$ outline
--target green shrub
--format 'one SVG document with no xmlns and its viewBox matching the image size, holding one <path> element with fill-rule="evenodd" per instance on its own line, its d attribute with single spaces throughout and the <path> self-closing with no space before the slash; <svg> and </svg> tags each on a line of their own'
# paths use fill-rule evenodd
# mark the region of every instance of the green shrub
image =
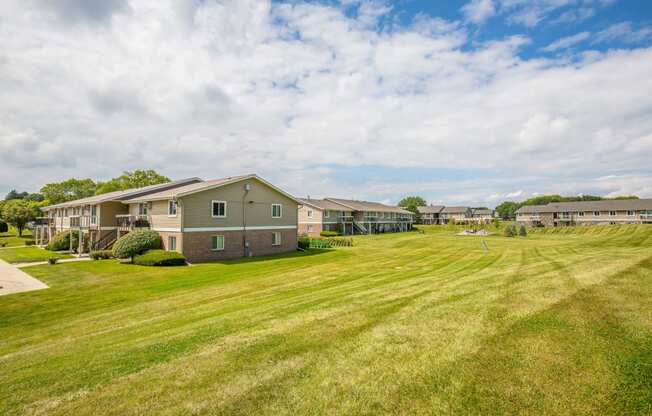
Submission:
<svg viewBox="0 0 652 416">
<path fill-rule="evenodd" d="M 150 250 L 145 253 L 134 257 L 133 264 L 145 266 L 176 266 L 185 265 L 186 261 L 185 257 L 181 254 L 175 251 L 155 250 Z"/>
<path fill-rule="evenodd" d="M 298 238 L 298 248 L 305 250 L 309 249 L 310 247 L 310 238 L 302 236 Z"/>
<path fill-rule="evenodd" d="M 25 243 L 24 244 L 28 246 L 31 246 L 36 244 L 37 243 L 33 240 L 27 240 L 23 242 Z"/>
<path fill-rule="evenodd" d="M 70 250 L 70 245 L 71 231 L 62 231 L 64 232 L 57 233 L 51 240 L 46 247 L 46 249 L 52 251 Z M 79 241 L 79 232 L 77 231 L 72 233 L 72 248 L 77 250 Z"/>
<path fill-rule="evenodd" d="M 55 265 L 58 261 L 59 259 L 55 257 L 52 257 L 48 258 L 48 263 L 51 265 Z"/>
<path fill-rule="evenodd" d="M 89 255 L 91 259 L 96 260 L 109 259 L 113 258 L 113 255 L 112 250 L 97 250 L 95 251 L 91 251 Z"/>
<path fill-rule="evenodd" d="M 511 225 L 505 227 L 504 234 L 505 237 L 514 237 L 517 235 L 515 226 Z"/>
<path fill-rule="evenodd" d="M 0 233 L 4 233 L 8 232 L 8 226 L 6 222 L 0 221 Z"/>
<path fill-rule="evenodd" d="M 524 225 L 521 225 L 519 231 L 519 236 L 524 237 L 528 236 L 527 235 L 527 231 Z"/>
<path fill-rule="evenodd" d="M 338 232 L 334 231 L 329 231 L 325 230 L 320 232 L 320 236 L 325 237 L 336 237 L 340 234 Z"/>
<path fill-rule="evenodd" d="M 137 230 L 129 233 L 117 240 L 114 244 L 112 251 L 114 257 L 119 259 L 132 258 L 145 252 L 148 250 L 160 249 L 162 244 L 160 235 L 156 232 L 151 230 Z"/>
</svg>

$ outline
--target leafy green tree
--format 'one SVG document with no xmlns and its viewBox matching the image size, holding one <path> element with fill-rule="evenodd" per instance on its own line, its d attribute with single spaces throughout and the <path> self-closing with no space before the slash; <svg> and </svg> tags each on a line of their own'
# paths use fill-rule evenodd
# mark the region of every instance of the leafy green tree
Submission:
<svg viewBox="0 0 652 416">
<path fill-rule="evenodd" d="M 91 179 L 80 179 L 72 178 L 61 182 L 47 184 L 41 188 L 40 192 L 49 203 L 50 204 L 56 204 L 73 200 L 84 198 L 95 195 L 97 184 Z"/>
<path fill-rule="evenodd" d="M 514 226 L 512 225 L 510 225 L 506 227 L 504 231 L 504 236 L 507 237 L 515 237 L 516 235 L 516 230 Z"/>
<path fill-rule="evenodd" d="M 5 200 L 25 199 L 29 194 L 28 192 L 18 192 L 14 189 L 13 189 L 5 196 Z"/>
<path fill-rule="evenodd" d="M 2 215 L 3 220 L 17 229 L 20 237 L 21 236 L 27 223 L 34 220 L 39 214 L 39 209 L 36 202 L 19 199 L 16 199 L 7 201 L 3 204 Z"/>
<path fill-rule="evenodd" d="M 528 236 L 527 235 L 527 231 L 525 226 L 523 225 L 521 225 L 519 231 L 519 236 L 524 237 Z"/>
<path fill-rule="evenodd" d="M 414 220 L 419 223 L 421 219 L 421 215 L 418 209 L 418 207 L 427 205 L 425 199 L 419 196 L 407 196 L 400 201 L 398 205 L 399 206 L 406 209 L 414 214 Z"/>
<path fill-rule="evenodd" d="M 153 170 L 136 170 L 132 172 L 126 171 L 120 176 L 103 183 L 99 183 L 96 191 L 96 195 L 117 191 L 165 183 L 172 181 L 169 178 L 162 175 Z"/>
<path fill-rule="evenodd" d="M 495 209 L 501 219 L 507 220 L 515 217 L 516 211 L 520 208 L 520 204 L 516 202 L 509 201 L 505 201 L 498 205 Z"/>
</svg>

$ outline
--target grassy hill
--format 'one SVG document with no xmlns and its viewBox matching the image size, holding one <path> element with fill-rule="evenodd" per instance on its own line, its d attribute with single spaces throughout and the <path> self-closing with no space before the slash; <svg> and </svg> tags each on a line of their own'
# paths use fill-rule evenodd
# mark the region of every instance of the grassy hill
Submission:
<svg viewBox="0 0 652 416">
<path fill-rule="evenodd" d="M 50 289 L 0 298 L 0 414 L 336 414 L 650 414 L 652 408 L 652 226 L 611 226 L 578 229 L 538 230 L 526 238 L 506 238 L 498 235 L 482 238 L 455 236 L 452 228 L 424 227 L 424 232 L 355 237 L 356 247 L 180 268 L 148 268 L 107 261 L 40 266 L 24 269 L 49 285 Z"/>
</svg>

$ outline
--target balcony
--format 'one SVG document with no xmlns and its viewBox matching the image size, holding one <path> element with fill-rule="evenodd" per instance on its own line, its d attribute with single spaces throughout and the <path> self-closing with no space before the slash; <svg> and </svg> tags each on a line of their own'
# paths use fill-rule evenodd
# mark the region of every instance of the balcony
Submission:
<svg viewBox="0 0 652 416">
<path fill-rule="evenodd" d="M 47 227 L 55 225 L 54 224 L 54 219 L 49 217 L 37 217 L 34 222 L 35 227 L 36 226 L 43 227 Z"/>
<path fill-rule="evenodd" d="M 338 221 L 341 222 L 349 222 L 347 223 L 353 222 L 354 218 L 354 217 L 349 215 L 346 215 L 342 216 L 338 216 Z"/>
<path fill-rule="evenodd" d="M 150 228 L 150 223 L 148 215 L 116 215 L 116 222 L 119 229 L 123 231 L 127 230 L 140 229 L 146 229 Z"/>
<path fill-rule="evenodd" d="M 97 216 L 89 216 L 87 215 L 83 216 L 78 215 L 70 217 L 70 227 L 73 228 L 86 229 L 97 228 L 98 226 Z"/>
</svg>

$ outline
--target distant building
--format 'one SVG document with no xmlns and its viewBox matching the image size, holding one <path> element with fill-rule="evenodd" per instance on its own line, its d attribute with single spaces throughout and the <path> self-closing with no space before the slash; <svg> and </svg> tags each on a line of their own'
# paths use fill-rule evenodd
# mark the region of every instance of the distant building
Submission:
<svg viewBox="0 0 652 416">
<path fill-rule="evenodd" d="M 444 206 L 440 205 L 432 205 L 428 206 L 421 206 L 417 208 L 419 212 L 420 216 L 420 224 L 424 224 L 429 225 L 439 224 L 439 215 Z"/>
<path fill-rule="evenodd" d="M 552 203 L 545 205 L 523 206 L 516 211 L 516 221 L 521 224 L 531 226 L 542 226 L 551 227 L 581 225 L 628 224 L 652 224 L 652 199 L 635 199 L 633 200 L 610 200 Z"/>
</svg>

